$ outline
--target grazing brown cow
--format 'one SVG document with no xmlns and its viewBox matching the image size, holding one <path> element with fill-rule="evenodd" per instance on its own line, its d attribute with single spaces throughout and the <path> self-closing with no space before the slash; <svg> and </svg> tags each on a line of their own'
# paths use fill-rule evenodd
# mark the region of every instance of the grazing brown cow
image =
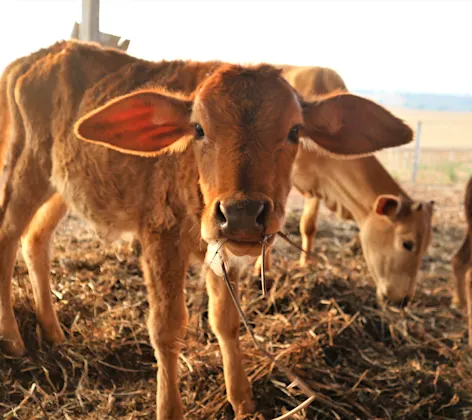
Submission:
<svg viewBox="0 0 472 420">
<path fill-rule="evenodd" d="M 472 346 L 472 293 L 471 289 L 472 283 L 472 177 L 470 177 L 465 190 L 465 212 L 467 227 L 465 238 L 463 243 L 452 259 L 453 272 L 456 283 L 456 287 L 454 301 L 459 307 L 464 308 L 467 304 L 468 323 L 469 346 Z"/>
<path fill-rule="evenodd" d="M 382 304 L 386 299 L 397 304 L 404 305 L 413 297 L 420 263 L 430 241 L 433 203 L 413 201 L 374 156 L 346 161 L 333 159 L 307 147 L 300 147 L 294 165 L 292 176 L 292 183 L 305 197 L 304 209 L 300 222 L 303 249 L 309 252 L 313 251 L 320 200 L 324 201 L 325 205 L 343 219 L 354 219 L 360 229 L 360 240 L 366 262 L 377 286 L 377 297 Z M 284 76 L 306 100 L 311 100 L 318 95 L 338 91 L 347 91 L 345 84 L 339 75 L 332 69 L 320 67 L 294 67 L 284 66 Z M 305 266 L 307 259 L 306 253 L 300 255 L 300 264 Z M 260 258 L 256 264 L 255 272 L 260 270 Z M 271 267 L 269 254 L 266 260 L 266 266 Z"/>
<path fill-rule="evenodd" d="M 346 93 L 323 98 L 313 102 L 303 101 L 275 67 L 264 65 L 244 67 L 216 62 L 205 63 L 176 61 L 154 63 L 134 58 L 119 51 L 73 41 L 59 44 L 17 61 L 3 77 L 7 80 L 9 127 L 1 132 L 10 134 L 4 200 L 0 213 L 0 334 L 7 353 L 22 355 L 25 349 L 11 305 L 11 278 L 17 249 L 22 236 L 36 302 L 39 322 L 50 342 L 62 341 L 63 336 L 50 300 L 48 248 L 52 232 L 68 207 L 92 223 L 102 237 L 112 240 L 130 231 L 141 243 L 143 272 L 148 290 L 150 309 L 148 328 L 158 363 L 157 418 L 162 419 L 181 419 L 183 414 L 178 384 L 177 361 L 187 322 L 187 313 L 184 303 L 184 280 L 190 253 L 203 257 L 208 243 L 222 242 L 225 255 L 254 256 L 261 252 L 262 241 L 271 242 L 283 223 L 292 167 L 298 148 L 299 136 L 316 139 L 318 146 L 330 152 L 354 156 L 411 142 L 412 130 L 385 109 L 368 100 Z M 237 414 L 249 413 L 254 407 L 250 385 L 242 365 L 239 341 L 239 318 L 224 282 L 213 270 L 207 270 L 210 322 L 221 347 L 228 398 Z M 227 270 L 237 289 L 238 267 L 230 265 Z"/>
</svg>

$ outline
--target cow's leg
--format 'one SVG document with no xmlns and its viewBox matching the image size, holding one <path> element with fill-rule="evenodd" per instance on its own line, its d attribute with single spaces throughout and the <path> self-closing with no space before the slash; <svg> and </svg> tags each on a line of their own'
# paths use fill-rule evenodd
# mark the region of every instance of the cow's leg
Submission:
<svg viewBox="0 0 472 420">
<path fill-rule="evenodd" d="M 40 207 L 27 229 L 22 238 L 22 250 L 23 256 L 27 265 L 32 286 L 36 307 L 36 314 L 46 340 L 54 344 L 64 341 L 65 337 L 59 323 L 53 304 L 51 296 L 49 272 L 50 274 L 50 243 L 56 227 L 67 211 L 67 207 L 64 201 L 60 195 L 56 193 L 45 203 Z"/>
<path fill-rule="evenodd" d="M 317 226 L 317 220 L 320 203 L 320 199 L 316 197 L 310 197 L 305 199 L 303 211 L 300 221 L 300 230 L 302 238 L 302 249 L 309 253 L 313 252 L 314 246 L 314 237 L 316 232 Z M 309 258 L 305 252 L 302 252 L 300 256 L 300 266 L 306 266 Z"/>
<path fill-rule="evenodd" d="M 238 313 L 227 288 L 223 278 L 218 277 L 210 270 L 208 270 L 206 279 L 209 298 L 209 316 L 210 324 L 219 342 L 223 360 L 227 396 L 234 410 L 237 415 L 251 413 L 254 409 L 254 405 L 251 388 L 243 367 L 239 339 L 239 330 L 240 322 Z M 229 271 L 229 276 L 236 294 L 238 291 L 238 283 L 239 275 L 238 271 L 234 269 Z"/>
<path fill-rule="evenodd" d="M 23 355 L 26 351 L 15 317 L 12 304 L 11 278 L 15 262 L 18 245 L 18 237 L 8 235 L 2 232 L 0 235 L 0 342 L 4 351 L 9 355 L 19 356 Z"/>
<path fill-rule="evenodd" d="M 465 276 L 465 281 L 467 301 L 468 326 L 468 341 L 469 347 L 472 347 L 472 289 L 471 291 L 472 283 L 472 261 L 470 261 L 470 267 L 467 272 Z"/>
<path fill-rule="evenodd" d="M 454 256 L 452 260 L 453 275 L 455 282 L 455 290 L 453 298 L 453 305 L 461 308 L 465 308 L 466 304 L 466 294 L 467 292 L 465 282 L 465 275 L 468 268 L 472 245 L 470 235 L 467 235 L 463 243 L 457 252 Z"/>
<path fill-rule="evenodd" d="M 8 353 L 14 355 L 22 355 L 26 352 L 13 311 L 11 280 L 17 253 L 21 236 L 29 224 L 35 213 L 51 195 L 51 190 L 48 179 L 48 175 L 36 159 L 34 150 L 25 147 L 18 155 L 12 156 L 10 160 L 4 193 L 3 205 L 0 212 L 0 341 L 4 350 Z"/>
<path fill-rule="evenodd" d="M 266 251 L 265 258 L 265 271 L 267 272 L 271 271 L 272 265 L 272 257 L 271 250 L 270 248 Z M 262 267 L 262 256 L 259 256 L 256 261 L 254 266 L 253 273 L 254 276 L 259 276 L 261 275 Z"/>
<path fill-rule="evenodd" d="M 181 241 L 179 228 L 170 231 L 158 232 L 151 229 L 146 230 L 139 235 L 139 240 L 141 244 L 143 272 L 148 290 L 148 295 L 150 310 L 148 321 L 148 326 L 150 337 L 158 363 L 157 390 L 157 420 L 183 419 L 183 411 L 178 382 L 178 360 L 184 337 L 188 320 L 184 297 L 184 282 L 188 260 L 188 255 Z"/>
</svg>

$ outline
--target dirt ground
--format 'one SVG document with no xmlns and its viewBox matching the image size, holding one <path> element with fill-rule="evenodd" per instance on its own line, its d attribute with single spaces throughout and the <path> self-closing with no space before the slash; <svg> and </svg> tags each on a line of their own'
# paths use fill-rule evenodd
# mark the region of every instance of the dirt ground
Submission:
<svg viewBox="0 0 472 420">
<path fill-rule="evenodd" d="M 472 353 L 467 347 L 466 320 L 463 314 L 451 308 L 451 277 L 450 260 L 464 235 L 463 188 L 410 188 L 415 197 L 437 200 L 433 241 L 422 265 L 423 278 L 410 309 L 403 313 L 391 309 L 382 314 L 376 306 L 375 291 L 359 248 L 347 244 L 356 236 L 357 228 L 353 222 L 340 222 L 326 210 L 322 211 L 316 243 L 317 260 L 308 270 L 297 266 L 298 251 L 278 239 L 274 253 L 275 267 L 269 277 L 270 296 L 262 297 L 259 279 L 248 274 L 242 282 L 242 304 L 259 341 L 284 365 L 293 368 L 319 395 L 307 409 L 295 415 L 297 419 L 472 419 Z M 56 308 L 69 341 L 53 349 L 39 339 L 33 308 L 32 292 L 24 262 L 19 258 L 14 274 L 15 310 L 28 350 L 28 357 L 16 359 L 0 354 L 0 415 L 6 419 L 149 419 L 155 416 L 156 363 L 145 326 L 147 310 L 146 291 L 136 256 L 109 246 L 103 246 L 87 225 L 70 215 L 57 230 L 51 270 Z M 232 409 L 226 401 L 221 359 L 216 340 L 207 323 L 207 297 L 196 267 L 189 271 L 186 296 L 191 318 L 180 364 L 182 396 L 187 419 L 232 419 Z M 253 418 L 270 419 L 290 410 L 306 398 L 297 388 L 286 389 L 290 381 L 255 350 L 247 333 L 241 328 L 241 337 L 247 371 L 253 384 L 258 413 Z M 291 212 L 285 230 L 297 243 L 301 198 L 294 194 L 291 203 Z"/>
</svg>

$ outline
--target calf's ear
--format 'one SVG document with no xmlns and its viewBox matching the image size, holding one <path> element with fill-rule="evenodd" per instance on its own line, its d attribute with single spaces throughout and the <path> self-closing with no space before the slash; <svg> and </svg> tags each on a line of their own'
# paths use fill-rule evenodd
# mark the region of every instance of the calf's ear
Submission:
<svg viewBox="0 0 472 420">
<path fill-rule="evenodd" d="M 86 114 L 77 121 L 74 128 L 75 135 L 81 140 L 102 145 L 124 153 L 148 157 L 152 157 L 167 151 L 185 147 L 192 132 L 192 127 L 190 123 L 191 101 L 186 100 L 153 91 L 140 91 L 115 98 L 104 105 Z"/>
<path fill-rule="evenodd" d="M 395 221 L 397 217 L 401 203 L 399 197 L 392 195 L 386 194 L 382 194 L 377 197 L 374 203 L 373 208 L 375 214 L 388 217 L 391 221 Z"/>
<path fill-rule="evenodd" d="M 308 137 L 321 149 L 334 157 L 355 158 L 368 155 L 385 148 L 400 146 L 411 142 L 413 138 L 413 131 L 408 125 L 381 106 L 370 100 L 350 93 L 340 92 L 316 101 L 304 104 L 304 126 L 300 134 L 304 138 Z"/>
</svg>

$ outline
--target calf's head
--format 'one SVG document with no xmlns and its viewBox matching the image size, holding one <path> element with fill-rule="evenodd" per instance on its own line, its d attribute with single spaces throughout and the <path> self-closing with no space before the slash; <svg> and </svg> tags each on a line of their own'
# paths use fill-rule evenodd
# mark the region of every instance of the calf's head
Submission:
<svg viewBox="0 0 472 420">
<path fill-rule="evenodd" d="M 433 206 L 434 202 L 416 202 L 401 196 L 385 195 L 379 195 L 369 216 L 361 228 L 360 235 L 364 256 L 376 283 L 378 300 L 382 305 L 388 301 L 404 307 L 413 297 L 415 292 L 418 272 L 422 258 L 431 240 Z"/>
<path fill-rule="evenodd" d="M 80 139 L 104 145 L 122 152 L 152 157 L 167 151 L 178 151 L 192 143 L 199 171 L 199 181 L 205 204 L 201 226 L 201 237 L 208 243 L 223 240 L 227 250 L 236 255 L 256 255 L 260 253 L 262 240 L 270 242 L 283 223 L 286 201 L 291 187 L 290 180 L 292 165 L 297 152 L 299 136 L 312 139 L 322 149 L 332 154 L 355 157 L 388 147 L 409 143 L 413 137 L 411 129 L 383 108 L 368 100 L 348 93 L 340 93 L 311 102 L 303 102 L 298 94 L 280 75 L 280 71 L 268 65 L 246 67 L 235 65 L 223 65 L 205 78 L 189 98 L 159 88 L 137 91 L 115 99 L 82 117 L 75 126 L 75 133 Z"/>
</svg>

